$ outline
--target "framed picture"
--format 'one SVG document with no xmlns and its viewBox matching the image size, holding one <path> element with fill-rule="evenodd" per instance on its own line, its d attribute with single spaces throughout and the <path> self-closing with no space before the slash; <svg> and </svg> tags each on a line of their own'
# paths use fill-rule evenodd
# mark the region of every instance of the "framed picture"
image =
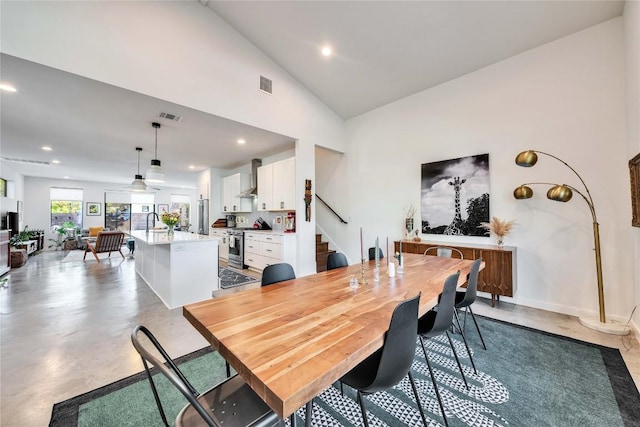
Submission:
<svg viewBox="0 0 640 427">
<path fill-rule="evenodd" d="M 23 207 L 22 201 L 18 200 L 17 203 L 17 211 L 19 215 L 19 221 L 22 221 L 22 217 Z"/>
<path fill-rule="evenodd" d="M 169 209 L 169 205 L 167 204 L 158 204 L 158 213 L 160 214 L 164 213 L 168 213 Z"/>
<path fill-rule="evenodd" d="M 640 154 L 639 154 L 629 161 L 630 181 L 631 192 L 632 210 L 632 226 L 636 227 L 640 227 Z"/>
<path fill-rule="evenodd" d="M 87 202 L 87 216 L 97 216 L 101 215 L 101 203 L 97 202 Z"/>
<path fill-rule="evenodd" d="M 144 213 L 146 213 L 150 212 L 149 207 L 148 205 L 144 205 L 141 207 L 141 211 Z"/>
<path fill-rule="evenodd" d="M 489 154 L 484 154 L 421 164 L 421 233 L 428 234 L 478 236 L 489 237 L 489 231 L 480 227 L 482 222 L 489 222 L 489 202 L 490 198 L 489 175 Z M 407 233 L 413 232 L 413 221 L 406 221 Z"/>
</svg>

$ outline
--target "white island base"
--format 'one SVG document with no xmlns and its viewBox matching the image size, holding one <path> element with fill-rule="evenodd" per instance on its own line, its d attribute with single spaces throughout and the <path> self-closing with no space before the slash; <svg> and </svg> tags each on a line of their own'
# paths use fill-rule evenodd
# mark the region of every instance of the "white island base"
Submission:
<svg viewBox="0 0 640 427">
<path fill-rule="evenodd" d="M 218 261 L 219 239 L 208 236 L 176 231 L 172 237 L 167 235 L 167 231 L 159 232 L 131 231 L 130 235 L 135 239 L 135 270 L 169 309 L 211 298 L 212 292 L 219 289 L 218 270 Z"/>
</svg>

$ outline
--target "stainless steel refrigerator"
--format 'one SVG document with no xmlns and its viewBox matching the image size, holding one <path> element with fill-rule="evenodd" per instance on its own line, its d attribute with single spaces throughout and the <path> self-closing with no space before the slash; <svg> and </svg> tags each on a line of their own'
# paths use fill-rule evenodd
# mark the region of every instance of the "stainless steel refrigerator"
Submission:
<svg viewBox="0 0 640 427">
<path fill-rule="evenodd" d="M 209 199 L 198 199 L 197 202 L 197 234 L 209 235 Z"/>
</svg>

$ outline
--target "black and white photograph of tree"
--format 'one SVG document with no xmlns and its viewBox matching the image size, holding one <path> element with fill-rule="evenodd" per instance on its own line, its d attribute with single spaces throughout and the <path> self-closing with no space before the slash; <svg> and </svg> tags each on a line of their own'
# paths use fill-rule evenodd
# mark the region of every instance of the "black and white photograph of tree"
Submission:
<svg viewBox="0 0 640 427">
<path fill-rule="evenodd" d="M 421 164 L 421 208 L 422 234 L 433 234 L 483 236 L 489 237 L 489 232 L 479 226 L 483 222 L 489 222 L 489 197 L 490 193 L 489 178 L 489 154 L 484 154 L 460 158 Z"/>
</svg>

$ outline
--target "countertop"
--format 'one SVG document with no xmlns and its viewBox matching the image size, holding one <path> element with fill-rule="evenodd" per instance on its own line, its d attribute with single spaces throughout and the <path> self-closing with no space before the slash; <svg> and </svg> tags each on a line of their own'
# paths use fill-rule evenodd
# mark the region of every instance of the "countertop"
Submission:
<svg viewBox="0 0 640 427">
<path fill-rule="evenodd" d="M 162 244 L 185 243 L 207 241 L 220 241 L 218 237 L 213 236 L 196 234 L 187 232 L 175 231 L 173 236 L 169 236 L 166 229 L 162 230 L 146 232 L 138 230 L 127 233 L 130 236 L 147 244 L 152 245 Z"/>
</svg>

